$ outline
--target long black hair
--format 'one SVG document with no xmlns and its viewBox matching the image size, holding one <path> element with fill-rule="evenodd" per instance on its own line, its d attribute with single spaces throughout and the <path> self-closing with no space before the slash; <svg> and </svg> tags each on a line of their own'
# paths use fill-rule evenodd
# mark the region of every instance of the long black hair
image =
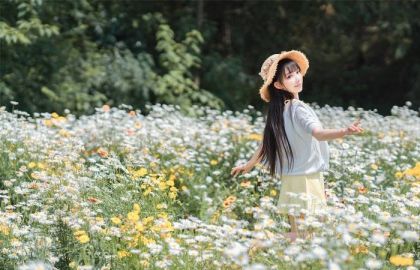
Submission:
<svg viewBox="0 0 420 270">
<path fill-rule="evenodd" d="M 266 125 L 265 125 L 261 150 L 258 156 L 262 158 L 264 164 L 268 164 L 268 168 L 269 172 L 272 177 L 279 173 L 281 177 L 283 170 L 283 163 L 286 157 L 287 159 L 289 172 L 292 167 L 294 162 L 294 156 L 288 139 L 285 131 L 283 114 L 285 107 L 285 101 L 290 100 L 294 98 L 293 94 L 284 90 L 275 88 L 273 84 L 277 81 L 282 83 L 285 76 L 286 69 L 290 72 L 301 69 L 294 60 L 286 59 L 282 59 L 278 64 L 276 71 L 271 84 L 268 87 L 270 99 L 266 113 Z M 276 172 L 276 164 L 280 165 L 280 172 Z"/>
</svg>

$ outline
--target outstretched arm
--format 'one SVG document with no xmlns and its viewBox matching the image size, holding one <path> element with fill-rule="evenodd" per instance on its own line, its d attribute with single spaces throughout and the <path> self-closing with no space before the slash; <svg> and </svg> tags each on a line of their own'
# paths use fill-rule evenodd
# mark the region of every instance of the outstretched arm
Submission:
<svg viewBox="0 0 420 270">
<path fill-rule="evenodd" d="M 353 124 L 346 128 L 336 129 L 325 129 L 318 127 L 313 128 L 312 133 L 313 136 L 319 141 L 326 141 L 335 139 L 343 137 L 346 135 L 350 135 L 355 134 L 362 132 L 363 132 L 363 128 L 359 127 L 360 122 L 360 118 L 353 123 Z"/>
<path fill-rule="evenodd" d="M 328 129 L 314 128 L 312 132 L 312 135 L 319 141 L 327 141 L 335 139 L 344 137 L 347 133 L 345 128 L 339 129 Z"/>
<path fill-rule="evenodd" d="M 234 167 L 231 172 L 231 176 L 232 174 L 235 178 L 240 172 L 246 173 L 250 171 L 255 165 L 256 163 L 260 161 L 262 157 L 258 157 L 259 154 L 262 148 L 262 142 L 252 157 L 246 164 Z"/>
<path fill-rule="evenodd" d="M 251 158 L 246 164 L 247 167 L 252 168 L 256 165 L 255 164 L 261 161 L 262 157 L 258 157 L 259 154 L 262 148 L 262 144 L 261 142 L 258 148 L 254 154 Z"/>
</svg>

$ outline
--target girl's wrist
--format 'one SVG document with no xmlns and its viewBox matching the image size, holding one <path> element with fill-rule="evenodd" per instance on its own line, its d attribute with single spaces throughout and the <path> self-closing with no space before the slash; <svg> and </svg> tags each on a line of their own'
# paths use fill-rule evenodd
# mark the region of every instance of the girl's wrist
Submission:
<svg viewBox="0 0 420 270">
<path fill-rule="evenodd" d="M 349 135 L 347 133 L 347 129 L 346 128 L 342 128 L 342 132 L 343 136 Z"/>
</svg>

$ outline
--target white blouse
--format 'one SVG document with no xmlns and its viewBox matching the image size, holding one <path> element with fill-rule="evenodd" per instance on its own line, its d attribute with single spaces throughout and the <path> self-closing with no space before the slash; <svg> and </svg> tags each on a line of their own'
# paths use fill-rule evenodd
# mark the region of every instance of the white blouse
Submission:
<svg viewBox="0 0 420 270">
<path fill-rule="evenodd" d="M 284 149 L 282 149 L 283 153 L 283 175 L 296 175 L 309 174 L 322 171 L 327 171 L 329 168 L 329 147 L 327 141 L 319 141 L 314 137 L 312 135 L 312 130 L 316 127 L 324 128 L 323 127 L 315 112 L 308 104 L 296 99 L 291 99 L 293 100 L 286 103 L 283 115 L 286 134 L 290 144 L 294 157 L 293 167 L 288 172 L 288 161 L 284 153 Z M 276 169 L 277 174 L 281 173 L 279 163 L 277 160 Z"/>
</svg>

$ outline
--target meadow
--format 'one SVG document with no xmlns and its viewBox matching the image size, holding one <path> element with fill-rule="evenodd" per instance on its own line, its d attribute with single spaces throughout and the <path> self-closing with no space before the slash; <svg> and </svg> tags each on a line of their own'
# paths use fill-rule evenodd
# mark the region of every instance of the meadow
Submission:
<svg viewBox="0 0 420 270">
<path fill-rule="evenodd" d="M 157 104 L 150 107 L 148 116 L 128 105 L 96 108 L 95 114 L 76 117 L 67 110 L 62 116 L 56 113 L 38 113 L 33 115 L 17 110 L 10 112 L 0 107 L 0 269 L 254 269 L 419 269 L 420 193 L 420 120 L 418 112 L 407 103 L 404 107 L 393 106 L 390 116 L 382 116 L 374 111 L 350 107 L 346 108 L 311 104 L 325 128 L 343 128 L 360 116 L 364 133 L 330 141 L 330 169 L 325 175 L 328 206 L 316 215 L 307 216 L 300 225 L 313 233 L 313 237 L 292 242 L 284 236 L 289 229 L 286 217 L 278 214 L 276 204 L 281 186 L 280 177 L 269 177 L 265 168 L 259 165 L 248 173 L 234 178 L 229 174 L 233 167 L 249 160 L 260 142 L 264 123 L 263 115 L 251 106 L 241 112 L 221 111 L 195 106 L 198 117 L 182 116 L 178 106 Z"/>
</svg>

